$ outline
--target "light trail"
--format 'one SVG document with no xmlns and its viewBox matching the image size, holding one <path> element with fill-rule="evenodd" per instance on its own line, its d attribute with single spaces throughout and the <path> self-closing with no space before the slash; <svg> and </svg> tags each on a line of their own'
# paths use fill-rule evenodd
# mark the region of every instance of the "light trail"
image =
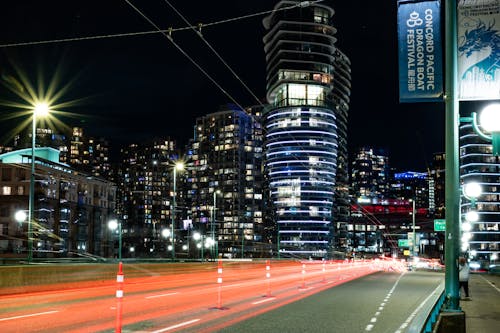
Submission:
<svg viewBox="0 0 500 333">
<path fill-rule="evenodd" d="M 151 332 L 152 333 L 160 333 L 175 329 L 192 324 L 199 321 L 201 319 L 194 319 L 192 320 L 174 325 L 173 325 L 169 327 Z"/>
<path fill-rule="evenodd" d="M 158 295 L 154 295 L 145 297 L 147 299 L 157 298 L 161 297 L 165 297 L 179 294 L 178 292 L 174 292 L 172 293 L 162 294 Z"/>
<path fill-rule="evenodd" d="M 266 279 L 266 262 L 248 262 L 242 263 L 224 262 L 224 269 L 222 291 L 222 308 L 232 311 L 214 311 L 217 301 L 218 292 L 217 275 L 217 262 L 177 265 L 172 269 L 166 264 L 160 267 L 160 273 L 128 278 L 125 268 L 122 326 L 126 331 L 148 321 L 149 332 L 165 332 L 171 330 L 196 330 L 199 325 L 209 330 L 235 323 L 295 301 L 329 288 L 378 271 L 380 267 L 374 268 L 373 262 L 359 262 L 355 263 L 339 262 L 322 263 L 307 261 L 302 262 L 291 261 L 287 262 L 273 262 L 271 266 L 272 278 Z M 64 333 L 97 332 L 113 329 L 115 320 L 115 311 L 109 311 L 115 307 L 115 282 L 103 287 L 102 281 L 96 281 L 96 286 L 77 289 L 35 293 L 12 295 L 0 298 L 0 311 L 6 315 L 10 312 L 17 320 L 3 321 L 2 332 L 29 332 L 33 327 L 37 327 L 37 332 Z M 39 310 L 58 307 L 60 313 L 57 321 L 18 315 L 21 308 L 29 309 L 34 303 Z M 264 298 L 270 285 L 274 296 Z M 307 267 L 306 274 L 302 274 L 303 264 Z"/>
<path fill-rule="evenodd" d="M 14 316 L 15 317 L 0 318 L 0 322 L 3 321 L 13 320 L 25 318 L 39 316 L 51 314 L 59 312 L 60 311 L 55 310 L 54 311 L 50 311 L 37 313 L 24 315 Z"/>
</svg>

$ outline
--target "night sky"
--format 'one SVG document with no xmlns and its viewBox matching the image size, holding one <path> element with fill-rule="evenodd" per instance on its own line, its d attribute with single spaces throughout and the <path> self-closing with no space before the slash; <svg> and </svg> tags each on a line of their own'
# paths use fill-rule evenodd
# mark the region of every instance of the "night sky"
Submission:
<svg viewBox="0 0 500 333">
<path fill-rule="evenodd" d="M 68 86 L 58 102 L 78 100 L 77 104 L 63 109 L 74 116 L 61 118 L 68 126 L 82 126 L 87 135 L 108 137 L 113 145 L 169 136 L 183 144 L 192 136 L 192 129 L 196 118 L 215 111 L 231 100 L 161 33 L 22 46 L 4 46 L 15 43 L 154 31 L 155 27 L 124 0 L 45 0 L 17 0 L 3 3 L 0 13 L 0 71 L 3 76 L 19 77 L 19 69 L 26 73 L 35 88 L 42 81 L 47 88 L 51 78 L 58 78 L 57 88 Z M 408 170 L 424 171 L 434 152 L 444 152 L 444 103 L 398 103 L 397 27 L 397 1 L 365 1 L 327 0 L 323 2 L 335 8 L 334 24 L 337 29 L 338 46 L 352 61 L 352 90 L 349 118 L 349 145 L 352 152 L 357 146 L 368 145 L 389 150 L 391 166 L 401 171 Z M 202 35 L 260 100 L 265 98 L 265 58 L 262 39 L 264 35 L 263 15 L 202 27 Z M 272 10 L 277 0 L 221 0 L 211 1 L 189 0 L 128 0 L 161 29 L 187 27 L 186 23 L 169 7 L 168 2 L 192 24 L 206 24 Z M 254 98 L 191 29 L 172 32 L 173 40 L 241 106 L 258 104 Z M 13 112 L 11 107 L 0 105 L 2 131 L 17 125 L 18 119 L 5 120 L 4 116 Z M 1 85 L 0 100 L 9 102 L 14 97 Z"/>
</svg>

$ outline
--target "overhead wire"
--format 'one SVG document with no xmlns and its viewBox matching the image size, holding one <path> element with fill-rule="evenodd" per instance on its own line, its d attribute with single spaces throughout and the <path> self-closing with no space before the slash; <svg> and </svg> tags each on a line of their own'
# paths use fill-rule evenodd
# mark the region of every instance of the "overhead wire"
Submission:
<svg viewBox="0 0 500 333">
<path fill-rule="evenodd" d="M 264 107 L 264 105 L 248 86 L 247 86 L 235 71 L 231 67 L 212 46 L 204 37 L 201 32 L 201 25 L 199 26 L 197 31 L 194 27 L 168 0 L 164 0 L 176 13 L 189 27 L 190 25 L 191 30 L 195 32 L 200 38 L 209 48 L 226 67 L 233 75 L 245 88 L 252 96 L 257 102 L 260 106 Z"/>
<path fill-rule="evenodd" d="M 168 39 L 177 49 L 197 67 L 204 75 L 208 78 L 231 100 L 242 110 L 244 109 L 224 88 L 207 72 L 175 42 L 172 37 L 170 33 L 162 32 L 161 28 L 159 27 L 150 19 L 139 9 L 132 4 L 129 0 L 124 0 L 128 4 L 147 21 L 152 25 Z"/>
<path fill-rule="evenodd" d="M 44 40 L 38 41 L 18 42 L 14 43 L 0 44 L 0 48 L 23 46 L 38 45 L 58 43 L 69 42 L 92 40 L 112 38 L 148 35 L 162 33 L 168 33 L 192 29 L 191 25 L 186 27 L 174 28 L 154 30 L 150 31 L 134 32 L 89 36 L 67 38 Z M 323 0 L 317 0 L 315 1 L 303 1 L 297 4 L 286 7 L 245 15 L 204 24 L 201 23 L 193 28 L 202 27 L 208 27 L 254 17 L 298 7 L 306 7 L 305 3 L 313 4 L 325 1 Z"/>
<path fill-rule="evenodd" d="M 360 208 L 359 212 L 365 216 L 372 224 L 380 226 L 380 225 L 384 225 L 376 216 L 361 205 L 358 204 L 355 200 L 351 198 L 351 201 L 359 208 Z M 394 245 L 394 240 L 389 232 L 383 231 L 382 230 L 382 234 L 390 240 L 391 246 L 392 248 L 396 248 L 398 247 Z"/>
</svg>

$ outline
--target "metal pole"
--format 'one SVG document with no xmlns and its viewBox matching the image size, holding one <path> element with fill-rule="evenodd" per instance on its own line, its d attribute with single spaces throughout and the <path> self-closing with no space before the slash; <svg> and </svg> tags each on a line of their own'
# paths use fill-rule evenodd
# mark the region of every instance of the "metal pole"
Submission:
<svg viewBox="0 0 500 333">
<path fill-rule="evenodd" d="M 214 247 L 216 242 L 215 239 L 215 229 L 216 209 L 216 191 L 214 187 L 213 198 L 213 203 L 212 216 L 211 235 L 213 243 L 211 246 L 211 254 L 215 261 L 214 251 Z"/>
<path fill-rule="evenodd" d="M 415 214 L 416 216 L 415 207 L 415 199 L 413 199 L 412 206 L 412 229 L 413 233 L 412 240 L 412 254 L 411 252 L 413 259 L 415 256 L 416 242 L 415 223 Z"/>
<path fill-rule="evenodd" d="M 201 235 L 201 258 L 200 258 L 203 263 L 204 260 L 204 252 L 205 240 L 205 236 L 203 235 Z"/>
<path fill-rule="evenodd" d="M 28 221 L 27 241 L 28 251 L 28 263 L 31 263 L 33 256 L 33 243 L 32 222 L 34 215 L 34 201 L 35 179 L 35 162 L 36 126 L 36 113 L 37 112 L 33 111 L 32 126 L 32 136 L 31 159 L 31 168 L 30 183 L 29 198 Z"/>
<path fill-rule="evenodd" d="M 121 263 L 122 257 L 122 223 L 120 220 L 118 223 L 119 241 L 119 247 L 118 252 L 119 260 Z"/>
<path fill-rule="evenodd" d="M 277 256 L 279 260 L 280 258 L 280 237 L 279 222 L 277 222 Z"/>
<path fill-rule="evenodd" d="M 175 258 L 175 241 L 174 228 L 175 220 L 176 200 L 176 170 L 177 166 L 175 165 L 174 164 L 173 175 L 173 200 L 171 216 L 171 224 L 172 254 L 172 260 L 176 259 Z"/>
<path fill-rule="evenodd" d="M 460 201 L 459 178 L 458 137 L 459 113 L 459 104 L 457 96 L 457 0 L 446 0 L 445 7 L 445 126 L 445 168 L 446 172 L 445 179 L 446 232 L 445 243 L 445 291 L 447 299 L 445 307 L 447 311 L 455 311 L 459 310 L 459 299 L 458 266 L 457 260 L 459 251 L 460 213 L 459 205 Z"/>
<path fill-rule="evenodd" d="M 241 249 L 241 257 L 243 260 L 244 256 L 244 222 L 242 225 L 242 234 Z"/>
</svg>

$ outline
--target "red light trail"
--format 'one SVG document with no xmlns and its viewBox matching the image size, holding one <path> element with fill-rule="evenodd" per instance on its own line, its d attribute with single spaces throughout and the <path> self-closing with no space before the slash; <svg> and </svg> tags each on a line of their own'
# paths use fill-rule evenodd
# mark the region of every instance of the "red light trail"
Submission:
<svg viewBox="0 0 500 333">
<path fill-rule="evenodd" d="M 0 297 L 0 325 L 2 333 L 31 332 L 71 333 L 108 331 L 114 329 L 119 332 L 118 325 L 123 325 L 124 330 L 159 333 L 176 331 L 211 332 L 334 286 L 386 268 L 387 263 L 396 268 L 397 261 L 320 262 L 314 261 L 295 262 L 287 261 L 275 261 L 268 270 L 265 262 L 224 262 L 219 267 L 217 262 L 201 263 L 173 263 L 163 265 L 175 265 L 175 274 L 168 274 L 164 271 L 146 271 L 142 277 L 127 277 L 127 265 L 132 265 L 124 263 L 123 297 L 117 300 L 117 285 L 112 283 L 103 286 L 101 281 L 96 281 L 95 285 L 81 288 L 4 296 Z M 121 314 L 118 322 L 118 310 Z"/>
</svg>

